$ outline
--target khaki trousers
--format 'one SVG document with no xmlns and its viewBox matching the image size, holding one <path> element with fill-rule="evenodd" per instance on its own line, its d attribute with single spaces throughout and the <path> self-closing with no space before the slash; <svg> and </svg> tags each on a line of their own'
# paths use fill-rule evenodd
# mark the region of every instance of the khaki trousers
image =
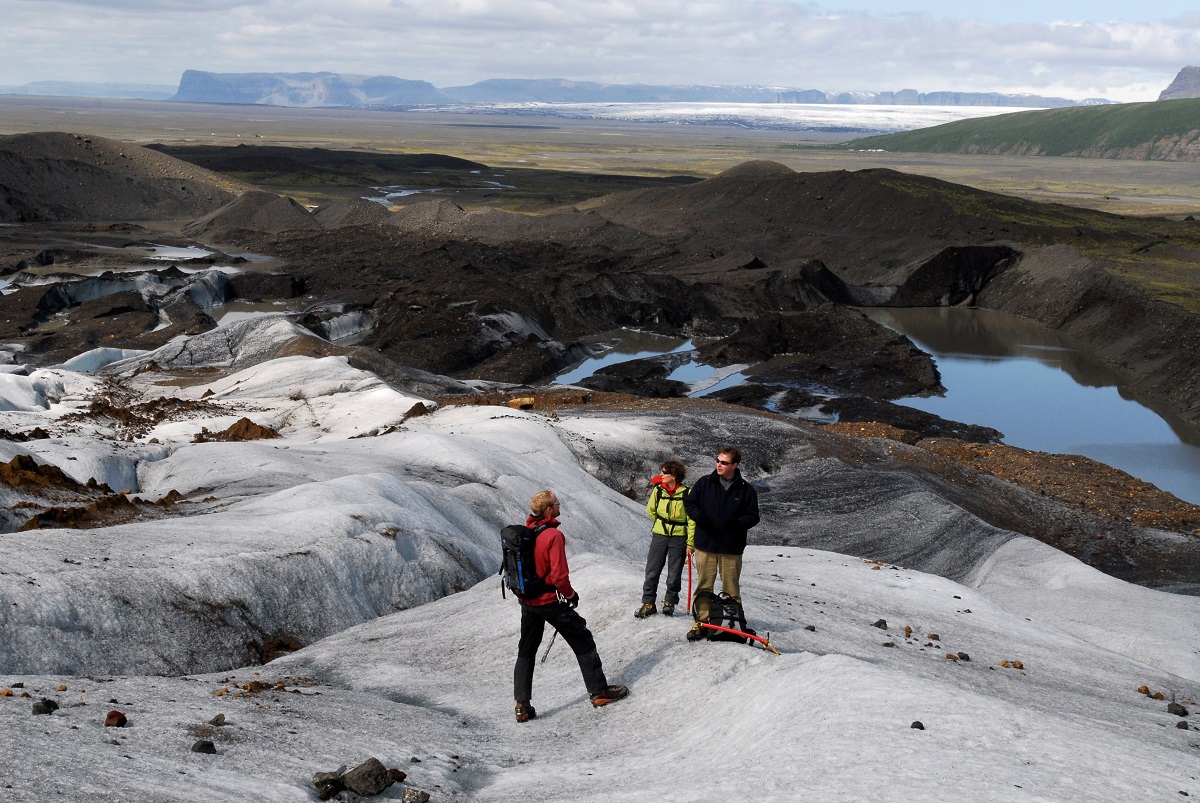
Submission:
<svg viewBox="0 0 1200 803">
<path fill-rule="evenodd" d="M 743 556 L 708 552 L 696 549 L 694 555 L 698 577 L 696 594 L 702 591 L 713 592 L 716 579 L 719 573 L 721 581 L 721 590 L 741 603 L 739 582 Z M 707 619 L 709 606 L 706 601 L 701 600 L 696 603 L 696 613 L 699 622 Z"/>
</svg>

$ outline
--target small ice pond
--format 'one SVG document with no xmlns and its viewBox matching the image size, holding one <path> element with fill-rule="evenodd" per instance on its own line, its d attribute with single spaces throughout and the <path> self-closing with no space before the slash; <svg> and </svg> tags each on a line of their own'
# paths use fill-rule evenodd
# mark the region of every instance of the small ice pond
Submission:
<svg viewBox="0 0 1200 803">
<path fill-rule="evenodd" d="M 1190 502 L 1200 503 L 1200 433 L 1166 408 L 1134 399 L 1123 386 L 1123 378 L 1087 352 L 1078 349 L 1056 332 L 1020 318 L 988 310 L 960 308 L 870 308 L 861 310 L 874 320 L 907 336 L 935 358 L 946 392 L 945 396 L 903 399 L 898 402 L 952 420 L 992 427 L 1002 431 L 1007 445 L 1045 452 L 1084 455 L 1122 470 Z"/>
</svg>

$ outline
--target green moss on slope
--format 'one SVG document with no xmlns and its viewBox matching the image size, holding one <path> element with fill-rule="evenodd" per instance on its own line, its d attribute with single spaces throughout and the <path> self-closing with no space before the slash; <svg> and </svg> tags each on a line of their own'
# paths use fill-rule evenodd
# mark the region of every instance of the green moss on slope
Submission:
<svg viewBox="0 0 1200 803">
<path fill-rule="evenodd" d="M 960 121 L 909 132 L 871 137 L 840 144 L 839 148 L 859 150 L 870 149 L 911 152 L 1016 154 L 1051 156 L 1091 156 L 1117 158 L 1172 159 L 1193 161 L 1200 157 L 1200 99 L 1181 100 L 1030 111 Z"/>
</svg>

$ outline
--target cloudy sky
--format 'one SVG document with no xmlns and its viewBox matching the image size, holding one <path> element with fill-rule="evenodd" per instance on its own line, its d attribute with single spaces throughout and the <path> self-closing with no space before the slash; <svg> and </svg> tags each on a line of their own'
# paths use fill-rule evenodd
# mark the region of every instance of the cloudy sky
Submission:
<svg viewBox="0 0 1200 803">
<path fill-rule="evenodd" d="M 223 72 L 330 71 L 425 80 L 443 88 L 495 77 L 560 78 L 606 82 L 752 84 L 839 90 L 999 91 L 1127 101 L 1154 100 L 1183 66 L 1200 63 L 1200 11 L 1184 0 L 1132 3 L 1107 0 L 970 4 L 945 0 L 829 0 L 425 0 L 273 0 L 0 0 L 0 87 L 44 80 L 113 81 L 175 85 L 186 68 Z"/>
</svg>

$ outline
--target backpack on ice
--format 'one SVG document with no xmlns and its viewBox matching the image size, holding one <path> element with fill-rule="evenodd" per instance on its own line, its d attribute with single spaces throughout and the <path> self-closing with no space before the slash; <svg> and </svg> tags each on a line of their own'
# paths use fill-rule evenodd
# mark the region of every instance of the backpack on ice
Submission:
<svg viewBox="0 0 1200 803">
<path fill-rule="evenodd" d="M 696 592 L 693 602 L 692 613 L 694 619 L 708 624 L 739 631 L 754 637 L 757 632 L 747 627 L 742 604 L 724 592 L 718 595 L 708 591 Z M 707 638 L 714 641 L 732 641 L 745 644 L 749 641 L 746 636 L 708 628 L 702 628 Z M 700 599 L 708 600 L 708 617 L 702 621 L 698 615 Z"/>
<path fill-rule="evenodd" d="M 554 589 L 536 574 L 534 552 L 537 535 L 549 525 L 543 525 L 535 529 L 531 529 L 523 525 L 507 525 L 500 532 L 502 559 L 499 573 L 503 579 L 501 584 L 502 596 L 505 596 L 505 587 L 521 599 L 533 597 L 550 592 Z"/>
</svg>

